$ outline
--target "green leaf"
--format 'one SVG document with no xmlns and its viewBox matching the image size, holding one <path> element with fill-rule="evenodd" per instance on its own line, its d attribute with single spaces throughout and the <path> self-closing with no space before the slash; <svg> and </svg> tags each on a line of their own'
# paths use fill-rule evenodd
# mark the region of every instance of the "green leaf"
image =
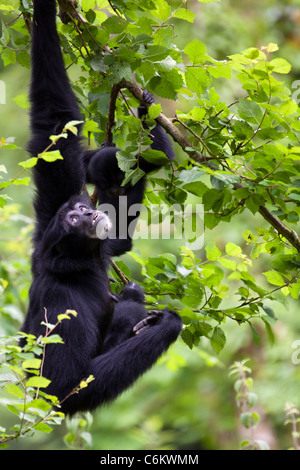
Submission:
<svg viewBox="0 0 300 470">
<path fill-rule="evenodd" d="M 267 52 L 275 52 L 279 49 L 277 44 L 273 43 L 269 43 L 268 46 L 264 47 L 261 48 L 267 50 Z"/>
<path fill-rule="evenodd" d="M 16 55 L 15 51 L 9 48 L 7 48 L 2 52 L 1 56 L 3 63 L 5 67 L 16 62 Z"/>
<path fill-rule="evenodd" d="M 16 414 L 18 417 L 20 413 L 20 410 L 16 407 L 12 405 L 8 404 L 7 405 L 7 409 L 12 413 Z"/>
<path fill-rule="evenodd" d="M 230 79 L 231 77 L 231 68 L 225 62 L 224 64 L 216 65 L 207 67 L 208 72 L 215 78 L 225 78 Z"/>
<path fill-rule="evenodd" d="M 263 307 L 262 307 L 265 312 L 266 312 L 268 316 L 274 319 L 276 319 L 275 313 L 274 312 L 269 306 L 263 305 Z"/>
<path fill-rule="evenodd" d="M 295 283 L 294 283 L 288 287 L 291 297 L 295 299 L 298 299 L 300 294 L 300 280 L 299 280 Z"/>
<path fill-rule="evenodd" d="M 191 23 L 193 23 L 195 16 L 195 14 L 186 8 L 179 8 L 178 11 L 177 9 L 173 15 L 173 17 L 182 19 L 187 21 Z"/>
<path fill-rule="evenodd" d="M 86 379 L 84 379 L 80 382 L 79 387 L 81 389 L 88 387 L 88 384 L 94 380 L 94 376 L 92 375 L 91 375 Z"/>
<path fill-rule="evenodd" d="M 169 17 L 171 12 L 171 7 L 166 0 L 154 0 L 156 1 L 152 3 L 155 5 L 155 9 L 152 13 L 156 16 L 161 20 L 164 21 L 168 20 Z"/>
<path fill-rule="evenodd" d="M 241 414 L 240 419 L 242 424 L 245 428 L 250 429 L 252 426 L 252 413 L 250 412 L 246 412 Z"/>
<path fill-rule="evenodd" d="M 249 325 L 253 335 L 254 343 L 257 344 L 260 342 L 260 337 L 256 331 L 250 321 L 249 324 Z"/>
<path fill-rule="evenodd" d="M 74 310 L 70 310 L 70 309 L 68 310 L 63 314 L 58 315 L 57 318 L 58 322 L 60 322 L 64 320 L 65 319 L 70 319 L 70 315 L 75 316 L 73 317 L 77 317 L 78 313 Z"/>
<path fill-rule="evenodd" d="M 130 156 L 126 153 L 122 151 L 118 151 L 116 155 L 116 157 L 118 161 L 118 165 L 121 170 L 125 172 L 126 172 L 132 168 L 136 163 L 137 161 L 135 155 L 134 156 Z"/>
<path fill-rule="evenodd" d="M 145 57 L 152 62 L 160 62 L 165 59 L 169 56 L 169 49 L 163 46 L 153 45 L 151 45 L 147 48 Z"/>
<path fill-rule="evenodd" d="M 222 269 L 212 264 L 208 264 L 203 267 L 202 271 L 203 279 L 204 277 L 203 284 L 206 286 L 210 288 L 218 286 L 221 282 L 224 276 L 224 273 Z"/>
<path fill-rule="evenodd" d="M 185 75 L 187 87 L 192 91 L 196 93 L 199 96 L 201 96 L 209 85 L 211 81 L 211 79 L 206 70 L 202 68 L 190 67 L 186 69 L 186 71 Z"/>
<path fill-rule="evenodd" d="M 250 123 L 256 124 L 256 125 L 260 124 L 261 120 L 262 120 L 263 112 L 260 106 L 256 103 L 248 99 L 243 99 L 239 101 L 238 106 L 239 114 L 241 118 Z"/>
<path fill-rule="evenodd" d="M 19 147 L 14 144 L 13 145 L 14 139 L 15 138 L 11 137 L 6 139 L 5 138 L 1 138 L 0 141 L 0 148 L 3 147 L 5 147 L 7 149 L 17 149 L 21 148 Z"/>
<path fill-rule="evenodd" d="M 220 220 L 220 218 L 211 213 L 206 213 L 204 217 L 205 227 L 206 227 L 212 230 L 215 227 L 219 224 Z"/>
<path fill-rule="evenodd" d="M 2 28 L 2 35 L 0 39 L 0 44 L 4 45 L 2 46 L 7 46 L 7 43 L 8 45 L 10 39 L 9 32 L 10 32 L 8 28 L 6 26 L 4 22 L 2 20 L 1 24 Z"/>
<path fill-rule="evenodd" d="M 184 50 L 185 54 L 187 54 L 189 58 L 193 65 L 201 65 L 205 62 L 207 54 L 207 49 L 205 45 L 201 42 L 196 39 L 195 39 L 186 46 Z"/>
<path fill-rule="evenodd" d="M 62 339 L 59 335 L 55 334 L 51 334 L 50 336 L 42 338 L 42 342 L 46 344 L 55 343 L 59 343 L 63 344 L 63 340 Z"/>
<path fill-rule="evenodd" d="M 120 261 L 116 261 L 116 264 L 123 273 L 128 277 L 130 277 L 131 273 L 130 269 L 128 267 L 123 261 L 119 260 Z M 135 255 L 134 257 L 133 255 L 134 259 L 136 259 Z"/>
<path fill-rule="evenodd" d="M 122 183 L 122 186 L 124 186 L 130 182 L 132 185 L 133 186 L 142 178 L 144 177 L 145 173 L 144 171 L 139 168 L 136 168 L 131 171 L 127 173 Z"/>
<path fill-rule="evenodd" d="M 112 34 L 116 34 L 121 33 L 124 31 L 125 26 L 121 18 L 117 16 L 111 16 L 105 20 L 102 24 L 103 29 L 104 28 Z"/>
<path fill-rule="evenodd" d="M 83 11 L 89 11 L 91 9 L 95 8 L 96 4 L 96 0 L 81 0 L 81 4 Z"/>
<path fill-rule="evenodd" d="M 298 104 L 295 102 L 291 100 L 284 102 L 280 107 L 280 114 L 281 112 L 284 116 L 288 116 L 293 114 L 297 112 L 298 110 Z"/>
<path fill-rule="evenodd" d="M 236 263 L 235 261 L 224 258 L 221 258 L 219 261 L 222 266 L 233 271 L 237 270 L 236 269 Z"/>
<path fill-rule="evenodd" d="M 42 361 L 39 359 L 29 359 L 24 361 L 23 360 L 22 367 L 24 370 L 29 369 L 39 369 Z"/>
<path fill-rule="evenodd" d="M 231 242 L 228 242 L 226 245 L 225 250 L 228 255 L 233 256 L 238 256 L 242 253 L 242 249 L 237 245 Z"/>
<path fill-rule="evenodd" d="M 62 138 L 68 138 L 68 134 L 65 132 L 66 133 L 62 133 L 58 135 L 52 135 L 48 138 L 54 143 L 55 143 Z"/>
<path fill-rule="evenodd" d="M 217 260 L 221 255 L 221 253 L 219 249 L 216 246 L 214 242 L 209 242 L 205 247 L 207 259 L 211 261 Z"/>
<path fill-rule="evenodd" d="M 259 414 L 256 412 L 252 412 L 251 415 L 251 419 L 252 427 L 257 427 L 258 424 L 260 419 Z"/>
<path fill-rule="evenodd" d="M 167 56 L 166 58 L 160 61 L 159 60 L 159 64 L 157 64 L 157 69 L 158 71 L 162 70 L 163 71 L 171 71 L 177 64 L 175 60 L 170 56 Z"/>
<path fill-rule="evenodd" d="M 115 61 L 111 66 L 109 69 L 110 74 L 110 78 L 113 84 L 120 82 L 123 78 L 127 79 L 128 80 L 132 80 L 132 70 L 130 64 L 124 61 Z"/>
<path fill-rule="evenodd" d="M 30 106 L 30 104 L 28 100 L 28 95 L 26 94 L 21 94 L 17 96 L 12 100 L 16 103 L 22 108 L 24 109 L 28 109 Z"/>
<path fill-rule="evenodd" d="M 44 433 L 51 433 L 53 430 L 49 425 L 43 422 L 41 422 L 34 425 L 34 429 L 38 431 L 40 431 Z"/>
<path fill-rule="evenodd" d="M 26 169 L 34 167 L 37 163 L 38 159 L 37 157 L 33 157 L 25 161 L 19 162 L 19 165 Z"/>
<path fill-rule="evenodd" d="M 279 272 L 273 270 L 262 273 L 266 276 L 266 277 L 269 283 L 273 285 L 279 286 L 283 286 L 285 283 L 285 282 L 282 276 Z"/>
<path fill-rule="evenodd" d="M 78 128 L 75 126 L 77 126 L 84 122 L 83 121 L 79 121 L 73 120 L 74 121 L 69 121 L 64 127 L 63 132 L 68 131 L 69 131 L 75 135 L 79 134 L 78 133 Z"/>
<path fill-rule="evenodd" d="M 33 409 L 45 412 L 49 411 L 52 407 L 52 405 L 43 399 L 39 398 L 37 398 L 27 404 L 27 409 L 29 410 L 33 410 Z"/>
<path fill-rule="evenodd" d="M 252 47 L 243 51 L 243 53 L 244 55 L 252 60 L 254 60 L 258 58 L 261 52 L 259 49 Z"/>
<path fill-rule="evenodd" d="M 192 349 L 194 345 L 193 337 L 193 333 L 187 328 L 186 328 L 182 330 L 181 335 L 182 340 L 186 343 L 189 348 Z"/>
<path fill-rule="evenodd" d="M 140 156 L 144 158 L 147 161 L 159 166 L 163 165 L 169 162 L 168 158 L 163 151 L 155 150 L 150 148 L 140 154 Z"/>
<path fill-rule="evenodd" d="M 253 130 L 249 123 L 248 122 L 240 120 L 235 120 L 232 127 L 236 135 L 239 140 L 244 140 L 248 139 L 253 136 Z"/>
<path fill-rule="evenodd" d="M 150 119 L 155 119 L 160 115 L 161 111 L 161 104 L 157 104 L 155 105 L 151 105 L 148 109 L 148 114 Z"/>
<path fill-rule="evenodd" d="M 12 180 L 12 184 L 17 185 L 17 186 L 20 185 L 27 185 L 25 186 L 29 185 L 30 181 L 30 177 L 25 177 L 23 178 L 18 178 L 14 180 Z"/>
<path fill-rule="evenodd" d="M 211 339 L 211 344 L 213 348 L 216 352 L 218 354 L 224 348 L 226 341 L 226 337 L 224 331 L 218 326 L 214 328 L 213 333 Z"/>
<path fill-rule="evenodd" d="M 44 388 L 48 387 L 51 381 L 43 377 L 30 377 L 26 383 L 26 387 Z"/>
<path fill-rule="evenodd" d="M 19 51 L 17 55 L 17 62 L 22 66 L 28 68 L 26 69 L 30 69 L 31 62 L 30 60 L 30 56 L 28 52 L 29 51 L 23 50 Z"/>
<path fill-rule="evenodd" d="M 251 441 L 247 439 L 246 440 L 242 440 L 240 443 L 240 447 L 243 449 L 243 448 L 247 448 L 251 443 Z"/>
<path fill-rule="evenodd" d="M 54 150 L 56 151 L 50 151 L 40 154 L 39 153 L 39 158 L 40 158 L 47 162 L 54 162 L 57 160 L 63 160 L 63 158 L 61 155 L 59 150 Z"/>
<path fill-rule="evenodd" d="M 7 383 L 5 386 L 6 391 L 11 394 L 21 399 L 24 399 L 24 392 L 16 385 L 12 383 Z"/>
<path fill-rule="evenodd" d="M 175 69 L 168 71 L 160 71 L 159 76 L 155 76 L 155 77 L 151 79 L 150 84 L 151 89 L 156 92 L 159 96 L 170 99 L 176 99 L 177 91 L 183 86 L 183 82 L 182 75 Z"/>
<path fill-rule="evenodd" d="M 269 68 L 274 72 L 282 74 L 288 74 L 291 70 L 291 65 L 287 60 L 280 58 L 275 58 L 269 62 Z"/>
</svg>

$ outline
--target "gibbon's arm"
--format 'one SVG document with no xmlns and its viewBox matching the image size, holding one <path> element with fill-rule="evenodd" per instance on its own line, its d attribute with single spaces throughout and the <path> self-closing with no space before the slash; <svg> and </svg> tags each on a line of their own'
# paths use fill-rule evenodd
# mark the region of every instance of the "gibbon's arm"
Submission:
<svg viewBox="0 0 300 470">
<path fill-rule="evenodd" d="M 66 73 L 60 47 L 59 39 L 56 29 L 56 0 L 34 0 L 34 7 L 32 49 L 31 55 L 32 67 L 32 72 L 30 92 L 31 108 L 31 137 L 28 147 L 29 152 L 35 157 L 44 151 L 51 143 L 49 136 L 60 134 L 66 123 L 73 120 L 80 121 L 81 117 L 77 104 Z M 70 132 L 67 139 L 61 138 L 51 150 L 59 150 L 64 159 L 49 163 L 39 159 L 37 164 L 34 168 L 34 177 L 37 190 L 35 202 L 35 207 L 40 230 L 44 230 L 60 206 L 69 199 L 72 195 L 80 193 L 84 183 L 84 173 L 79 138 Z"/>
</svg>

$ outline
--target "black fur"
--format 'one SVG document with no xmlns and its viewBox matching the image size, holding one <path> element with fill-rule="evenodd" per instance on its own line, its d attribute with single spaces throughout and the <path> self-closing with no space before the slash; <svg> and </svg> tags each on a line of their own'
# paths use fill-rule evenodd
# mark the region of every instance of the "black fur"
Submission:
<svg viewBox="0 0 300 470">
<path fill-rule="evenodd" d="M 64 412 L 71 413 L 82 410 L 90 410 L 113 399 L 134 383 L 136 379 L 155 363 L 158 358 L 178 337 L 182 325 L 180 317 L 175 313 L 168 310 L 146 313 L 143 291 L 137 284 L 131 283 L 125 287 L 123 294 L 113 301 L 106 271 L 109 265 L 109 256 L 122 253 L 131 247 L 131 241 L 89 238 L 81 228 L 77 231 L 67 224 L 67 217 L 78 203 L 89 205 L 89 200 L 82 191 L 87 177 L 85 172 L 87 157 L 82 150 L 79 137 L 70 133 L 67 139 L 60 138 L 56 146 L 64 158 L 50 164 L 40 159 L 34 169 L 36 225 L 34 236 L 33 275 L 28 312 L 22 330 L 37 336 L 45 334 L 45 326 L 40 323 L 47 318 L 48 323 L 55 324 L 59 315 L 69 309 L 77 310 L 77 317 L 60 323 L 55 331 L 64 339 L 64 344 L 47 344 L 42 374 L 52 381 L 46 392 L 58 396 Z M 82 119 L 65 71 L 56 30 L 56 6 L 54 0 L 34 0 L 33 40 L 32 48 L 31 119 L 32 138 L 29 143 L 30 153 L 35 157 L 50 145 L 49 136 L 60 132 L 68 121 Z M 100 182 L 102 174 L 96 174 L 98 161 L 105 162 L 103 171 L 109 172 L 115 164 L 114 159 L 106 157 L 112 149 L 106 148 L 93 155 L 93 164 L 88 168 L 89 178 L 93 178 L 101 195 L 103 191 Z M 64 400 L 81 381 L 92 374 L 95 379 L 84 389 Z M 165 144 L 165 135 L 161 144 L 156 144 L 160 150 L 170 152 L 170 144 Z M 81 215 L 85 222 L 94 215 L 93 208 Z M 139 201 L 143 192 L 142 184 L 133 198 L 133 202 Z M 117 172 L 106 180 L 112 185 Z M 158 126 L 155 132 L 161 135 L 162 131 Z"/>
</svg>

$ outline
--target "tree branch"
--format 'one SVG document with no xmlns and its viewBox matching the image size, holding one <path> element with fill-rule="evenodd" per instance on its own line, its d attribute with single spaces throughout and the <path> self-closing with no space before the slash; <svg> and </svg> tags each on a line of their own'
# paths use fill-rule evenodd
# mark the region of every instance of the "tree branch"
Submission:
<svg viewBox="0 0 300 470">
<path fill-rule="evenodd" d="M 32 34 L 32 21 L 30 13 L 29 14 L 26 10 L 24 13 L 23 11 L 23 16 L 27 30 L 28 30 L 30 37 Z"/>
<path fill-rule="evenodd" d="M 126 285 L 129 283 L 129 279 L 128 278 L 121 270 L 112 259 L 111 261 L 111 265 L 114 270 L 125 286 Z"/>
<path fill-rule="evenodd" d="M 298 235 L 295 231 L 290 229 L 287 227 L 275 216 L 264 206 L 260 206 L 259 208 L 259 212 L 267 222 L 271 224 L 277 231 L 280 234 L 286 238 L 297 250 L 300 254 L 300 240 Z"/>
<path fill-rule="evenodd" d="M 108 118 L 106 130 L 106 135 L 105 144 L 112 145 L 113 141 L 113 137 L 112 128 L 114 127 L 115 123 L 115 113 L 116 103 L 118 96 L 119 93 L 122 87 L 123 81 L 121 82 L 113 85 L 111 91 L 109 105 Z"/>
<path fill-rule="evenodd" d="M 191 143 L 179 130 L 162 112 L 156 119 L 159 124 L 171 135 L 174 141 L 178 143 L 185 152 L 195 161 L 199 163 L 206 163 L 208 159 L 195 150 L 190 150 L 186 148 L 194 146 Z M 139 86 L 124 79 L 121 83 L 123 84 L 122 88 L 123 87 L 127 88 L 136 99 L 148 109 L 149 105 L 143 101 L 143 92 Z"/>
</svg>

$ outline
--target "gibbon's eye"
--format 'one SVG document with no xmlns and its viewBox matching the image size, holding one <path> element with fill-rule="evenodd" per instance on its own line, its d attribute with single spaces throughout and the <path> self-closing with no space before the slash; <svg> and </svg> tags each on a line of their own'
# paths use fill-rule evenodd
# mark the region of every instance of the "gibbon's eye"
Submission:
<svg viewBox="0 0 300 470">
<path fill-rule="evenodd" d="M 71 215 L 69 219 L 71 223 L 71 224 L 75 225 L 79 219 L 79 216 L 75 214 L 74 214 L 72 215 Z"/>
<path fill-rule="evenodd" d="M 83 212 L 87 211 L 88 209 L 88 207 L 87 206 L 83 206 L 83 205 L 79 207 L 79 210 Z"/>
</svg>

